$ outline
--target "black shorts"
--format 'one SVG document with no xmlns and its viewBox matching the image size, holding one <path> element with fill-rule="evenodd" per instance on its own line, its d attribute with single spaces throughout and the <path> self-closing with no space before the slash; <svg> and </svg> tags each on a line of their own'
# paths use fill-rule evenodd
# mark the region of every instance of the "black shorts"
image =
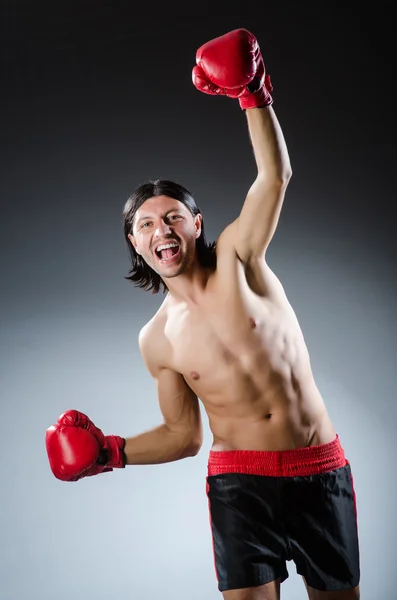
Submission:
<svg viewBox="0 0 397 600">
<path fill-rule="evenodd" d="M 304 576 L 308 585 L 316 589 L 326 591 L 350 589 L 358 585 L 360 577 L 356 500 L 350 465 L 346 459 L 338 437 L 332 442 L 316 446 L 278 452 L 236 451 L 210 452 L 208 466 L 207 487 L 216 574 L 220 591 L 259 586 L 281 577 L 282 582 L 288 577 L 286 561 L 293 560 L 298 574 Z"/>
</svg>

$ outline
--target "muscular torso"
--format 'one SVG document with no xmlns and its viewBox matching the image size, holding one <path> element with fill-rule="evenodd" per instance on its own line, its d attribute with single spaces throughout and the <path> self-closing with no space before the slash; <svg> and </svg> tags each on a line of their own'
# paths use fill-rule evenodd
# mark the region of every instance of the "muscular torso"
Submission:
<svg viewBox="0 0 397 600">
<path fill-rule="evenodd" d="M 309 356 L 299 324 L 280 283 L 264 262 L 259 261 L 249 268 L 243 266 L 234 253 L 229 251 L 219 256 L 217 269 L 209 278 L 205 289 L 195 302 L 178 303 L 168 296 L 155 318 L 158 346 L 165 366 L 182 374 L 186 382 L 201 400 L 208 416 L 210 428 L 213 434 L 213 449 L 280 450 L 328 442 L 335 438 L 335 432 L 312 374 Z"/>
</svg>

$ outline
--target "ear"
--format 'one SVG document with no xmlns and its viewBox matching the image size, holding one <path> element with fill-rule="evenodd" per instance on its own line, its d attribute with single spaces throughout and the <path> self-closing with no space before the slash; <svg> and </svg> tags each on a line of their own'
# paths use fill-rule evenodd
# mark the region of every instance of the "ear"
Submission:
<svg viewBox="0 0 397 600">
<path fill-rule="evenodd" d="M 134 248 L 137 253 L 138 254 L 142 254 L 138 251 L 137 247 L 137 243 L 133 235 L 132 234 L 128 234 L 128 238 Z"/>
<path fill-rule="evenodd" d="M 201 214 L 197 214 L 194 218 L 194 223 L 196 231 L 196 239 L 200 237 L 202 228 L 202 216 Z"/>
</svg>

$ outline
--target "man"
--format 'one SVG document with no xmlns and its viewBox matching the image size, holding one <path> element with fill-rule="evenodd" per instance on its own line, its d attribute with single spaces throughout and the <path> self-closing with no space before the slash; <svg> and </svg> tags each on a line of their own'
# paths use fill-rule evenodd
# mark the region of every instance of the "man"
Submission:
<svg viewBox="0 0 397 600">
<path fill-rule="evenodd" d="M 350 600 L 359 598 L 359 556 L 355 498 L 351 470 L 312 374 L 309 355 L 297 319 L 280 283 L 267 264 L 266 252 L 275 230 L 291 173 L 287 148 L 272 105 L 271 86 L 256 38 L 243 28 L 221 36 L 203 45 L 197 52 L 193 76 L 194 86 L 205 93 L 237 99 L 245 113 L 258 173 L 246 197 L 238 218 L 221 233 L 216 245 L 206 244 L 202 214 L 185 187 L 170 181 L 146 182 L 128 199 L 124 211 L 125 234 L 132 257 L 131 281 L 156 293 L 162 287 L 168 292 L 157 313 L 142 329 L 138 340 L 144 361 L 156 383 L 163 424 L 152 430 L 127 439 L 104 435 L 86 415 L 74 410 L 65 412 L 46 433 L 47 450 L 52 470 L 59 479 L 72 481 L 127 465 L 163 463 L 193 456 L 201 449 L 202 435 L 198 397 L 203 403 L 214 439 L 209 456 L 207 486 L 218 587 L 226 600 L 274 600 L 280 598 L 280 583 L 288 577 L 286 561 L 293 560 L 304 579 L 310 600 Z"/>
</svg>

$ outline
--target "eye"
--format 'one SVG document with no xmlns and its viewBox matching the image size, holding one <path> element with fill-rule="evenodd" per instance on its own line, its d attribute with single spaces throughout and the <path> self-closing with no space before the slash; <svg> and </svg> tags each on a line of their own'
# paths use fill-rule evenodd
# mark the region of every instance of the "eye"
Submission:
<svg viewBox="0 0 397 600">
<path fill-rule="evenodd" d="M 150 222 L 146 222 L 141 225 L 141 229 L 144 228 L 146 228 L 146 226 L 150 225 Z"/>
<path fill-rule="evenodd" d="M 181 218 L 180 215 L 172 215 L 168 217 L 170 220 L 177 219 L 177 220 Z"/>
</svg>

